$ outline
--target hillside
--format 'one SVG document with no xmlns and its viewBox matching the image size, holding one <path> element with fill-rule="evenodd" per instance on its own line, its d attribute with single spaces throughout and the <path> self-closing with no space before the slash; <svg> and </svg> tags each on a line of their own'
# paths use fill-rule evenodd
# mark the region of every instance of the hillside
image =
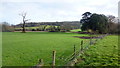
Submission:
<svg viewBox="0 0 120 68">
<path fill-rule="evenodd" d="M 69 25 L 77 27 L 81 26 L 80 25 L 79 21 L 64 21 L 62 22 L 30 22 L 26 23 L 25 27 L 36 27 L 42 25 L 51 25 L 56 26 Z M 22 23 L 15 25 L 15 27 L 22 27 Z"/>
</svg>

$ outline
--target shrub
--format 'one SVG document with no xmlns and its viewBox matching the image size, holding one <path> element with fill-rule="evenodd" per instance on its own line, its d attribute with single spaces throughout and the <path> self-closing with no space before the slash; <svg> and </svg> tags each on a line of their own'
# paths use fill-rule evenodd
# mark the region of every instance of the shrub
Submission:
<svg viewBox="0 0 120 68">
<path fill-rule="evenodd" d="M 14 27 L 9 25 L 7 22 L 3 22 L 2 25 L 2 32 L 13 32 L 14 31 Z"/>
</svg>

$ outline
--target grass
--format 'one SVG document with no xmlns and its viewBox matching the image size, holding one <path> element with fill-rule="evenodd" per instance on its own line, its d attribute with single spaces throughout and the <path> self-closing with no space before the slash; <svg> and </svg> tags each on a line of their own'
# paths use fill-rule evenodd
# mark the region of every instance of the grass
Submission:
<svg viewBox="0 0 120 68">
<path fill-rule="evenodd" d="M 72 54 L 74 50 L 73 49 L 73 45 L 76 45 L 77 51 L 80 47 L 80 42 L 81 40 L 85 40 L 87 41 L 87 39 L 81 39 L 73 37 L 74 36 L 88 36 L 90 35 L 82 34 L 71 33 L 53 32 L 29 32 L 25 33 L 15 32 L 3 32 L 2 44 L 3 50 L 2 48 L 3 53 L 2 58 L 3 66 L 33 66 L 37 64 L 38 63 L 38 59 L 43 59 L 45 65 L 48 66 L 52 63 L 52 51 L 55 50 L 56 50 L 56 65 L 59 66 L 64 65 L 66 62 L 63 60 Z M 118 57 L 120 57 L 118 54 L 118 36 L 114 35 L 110 35 L 100 40 L 94 45 L 90 46 L 90 48 L 81 56 L 83 61 L 75 65 L 80 66 L 118 66 Z M 89 43 L 85 43 L 87 44 Z"/>
<path fill-rule="evenodd" d="M 72 30 L 69 31 L 73 32 L 77 32 L 82 30 L 80 29 L 76 29 Z"/>
<path fill-rule="evenodd" d="M 2 67 L 2 32 L 0 32 L 0 67 Z"/>
<path fill-rule="evenodd" d="M 55 50 L 56 50 L 57 53 L 56 58 L 57 58 L 56 61 L 56 65 L 61 65 L 65 64 L 64 60 L 60 59 L 61 58 L 66 58 L 73 53 L 73 45 L 77 45 L 76 46 L 78 50 L 80 46 L 80 42 L 82 39 L 72 37 L 75 36 L 87 36 L 83 34 L 68 33 L 54 32 L 55 33 L 45 32 L 29 32 L 25 33 L 13 32 L 3 32 L 3 45 L 2 43 L 3 47 L 3 66 L 33 66 L 37 64 L 38 63 L 38 59 L 42 59 L 44 60 L 44 64 L 46 65 L 50 65 L 52 61 L 52 51 Z"/>
<path fill-rule="evenodd" d="M 36 29 L 40 27 L 38 27 L 25 27 L 25 29 Z M 22 28 L 18 27 L 20 28 L 14 28 L 17 29 L 24 29 L 21 27 Z"/>
<path fill-rule="evenodd" d="M 78 65 L 83 66 L 118 66 L 118 59 L 120 56 L 118 54 L 118 36 L 113 35 L 109 35 L 111 36 L 108 36 L 103 39 L 98 41 L 97 44 L 96 44 L 92 46 L 86 51 L 85 52 L 81 57 L 83 57 L 81 58 L 85 60 L 81 62 L 80 63 L 76 65 L 80 66 Z"/>
<path fill-rule="evenodd" d="M 42 28 L 46 25 L 39 25 L 41 26 L 31 27 L 25 27 L 25 29 L 37 29 Z M 17 27 L 14 29 L 24 29 L 21 27 Z M 50 25 L 47 25 L 46 28 L 47 29 L 51 27 Z M 56 25 L 55 27 L 57 27 Z"/>
</svg>

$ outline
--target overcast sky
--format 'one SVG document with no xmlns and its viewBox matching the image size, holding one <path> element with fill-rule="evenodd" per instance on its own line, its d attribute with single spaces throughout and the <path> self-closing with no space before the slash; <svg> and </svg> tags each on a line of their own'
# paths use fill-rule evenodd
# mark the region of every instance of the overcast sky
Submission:
<svg viewBox="0 0 120 68">
<path fill-rule="evenodd" d="M 80 20 L 82 16 L 81 16 L 83 13 L 89 11 L 87 12 L 102 14 L 109 15 L 113 15 L 117 17 L 118 15 L 118 1 L 120 0 L 1 0 L 0 9 L 0 22 L 4 22 L 5 21 L 11 24 L 18 24 L 22 22 L 22 18 L 19 14 L 23 12 L 27 12 L 27 16 L 26 19 L 32 19 L 29 21 L 34 22 L 46 22 L 50 21 L 50 22 L 54 21 L 52 22 L 59 21 L 78 21 Z"/>
</svg>

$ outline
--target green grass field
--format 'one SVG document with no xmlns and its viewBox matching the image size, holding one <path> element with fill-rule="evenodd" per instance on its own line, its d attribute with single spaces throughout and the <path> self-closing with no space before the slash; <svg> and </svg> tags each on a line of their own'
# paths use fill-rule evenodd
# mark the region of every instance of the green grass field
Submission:
<svg viewBox="0 0 120 68">
<path fill-rule="evenodd" d="M 25 27 L 25 29 L 38 29 L 44 27 L 46 25 L 40 25 L 42 26 L 30 27 Z M 17 27 L 14 29 L 24 29 L 21 27 Z M 46 29 L 52 27 L 48 25 L 47 24 Z M 55 27 L 57 27 L 56 25 Z"/>
<path fill-rule="evenodd" d="M 2 32 L 0 32 L 0 67 L 2 67 Z"/>
<path fill-rule="evenodd" d="M 73 45 L 76 45 L 77 48 L 81 47 L 80 46 L 80 42 L 82 39 L 72 37 L 75 36 L 87 36 L 83 34 L 67 33 L 59 33 L 59 32 L 57 33 L 53 32 L 55 33 L 43 32 L 29 32 L 25 33 L 15 32 L 4 32 L 3 35 L 3 40 L 2 38 L 3 42 L 3 66 L 32 66 L 37 64 L 38 63 L 38 59 L 43 59 L 45 65 L 49 65 L 51 63 L 52 59 L 52 51 L 55 50 L 56 50 L 57 54 L 56 59 L 57 57 L 56 62 L 57 65 L 62 65 L 62 62 L 64 65 L 64 62 L 60 59 L 58 58 L 65 58 L 73 53 Z"/>
<path fill-rule="evenodd" d="M 38 27 L 25 27 L 25 29 L 36 29 L 40 27 Z M 14 28 L 17 29 L 24 29 L 22 28 L 18 27 L 20 28 Z"/>
<path fill-rule="evenodd" d="M 120 59 L 118 59 L 120 56 L 117 54 L 119 53 L 118 50 L 118 36 L 116 35 L 111 35 L 104 38 L 105 39 L 100 40 L 94 45 L 93 45 L 86 51 L 85 52 L 81 57 L 83 57 L 81 58 L 85 60 L 83 61 L 82 62 L 77 64 L 79 67 L 79 65 L 82 66 L 118 66 L 118 60 Z"/>
<path fill-rule="evenodd" d="M 52 51 L 55 50 L 56 50 L 56 65 L 58 66 L 63 65 L 67 62 L 64 62 L 64 59 L 71 55 L 73 52 L 73 44 L 74 46 L 75 44 L 78 51 L 80 47 L 80 41 L 86 39 L 81 39 L 73 37 L 74 36 L 89 36 L 85 34 L 68 33 L 56 32 L 29 32 L 25 33 L 15 32 L 3 32 L 2 45 L 3 54 L 2 58 L 3 66 L 33 66 L 37 64 L 38 63 L 38 59 L 43 59 L 46 66 L 51 64 L 52 62 Z M 98 53 L 100 58 L 103 55 L 101 54 L 105 55 L 109 54 L 109 56 L 111 56 L 115 51 L 114 55 L 116 55 L 113 57 L 117 58 L 119 56 L 116 56 L 117 54 L 118 45 L 117 47 L 118 40 L 117 36 L 108 36 L 103 39 L 98 41 L 98 43 L 94 46 L 92 46 L 84 53 L 88 54 L 88 53 L 92 56 L 83 56 L 85 60 L 85 61 L 76 65 L 93 65 L 89 63 L 93 62 L 93 64 L 97 64 L 92 61 L 92 60 L 96 60 L 94 61 L 97 62 L 98 58 L 94 59 L 92 57 L 95 57 L 92 55 L 98 56 Z M 106 64 L 110 64 L 106 62 L 110 60 L 105 59 L 107 60 L 106 61 L 102 61 L 100 62 L 105 62 Z M 115 59 L 114 63 L 116 64 L 116 60 Z M 100 64 L 99 61 L 98 64 Z M 87 42 L 86 44 L 88 44 Z M 108 57 L 110 58 L 112 57 Z"/>
<path fill-rule="evenodd" d="M 72 30 L 69 31 L 73 32 L 77 32 L 82 30 L 80 29 L 76 29 Z"/>
</svg>

